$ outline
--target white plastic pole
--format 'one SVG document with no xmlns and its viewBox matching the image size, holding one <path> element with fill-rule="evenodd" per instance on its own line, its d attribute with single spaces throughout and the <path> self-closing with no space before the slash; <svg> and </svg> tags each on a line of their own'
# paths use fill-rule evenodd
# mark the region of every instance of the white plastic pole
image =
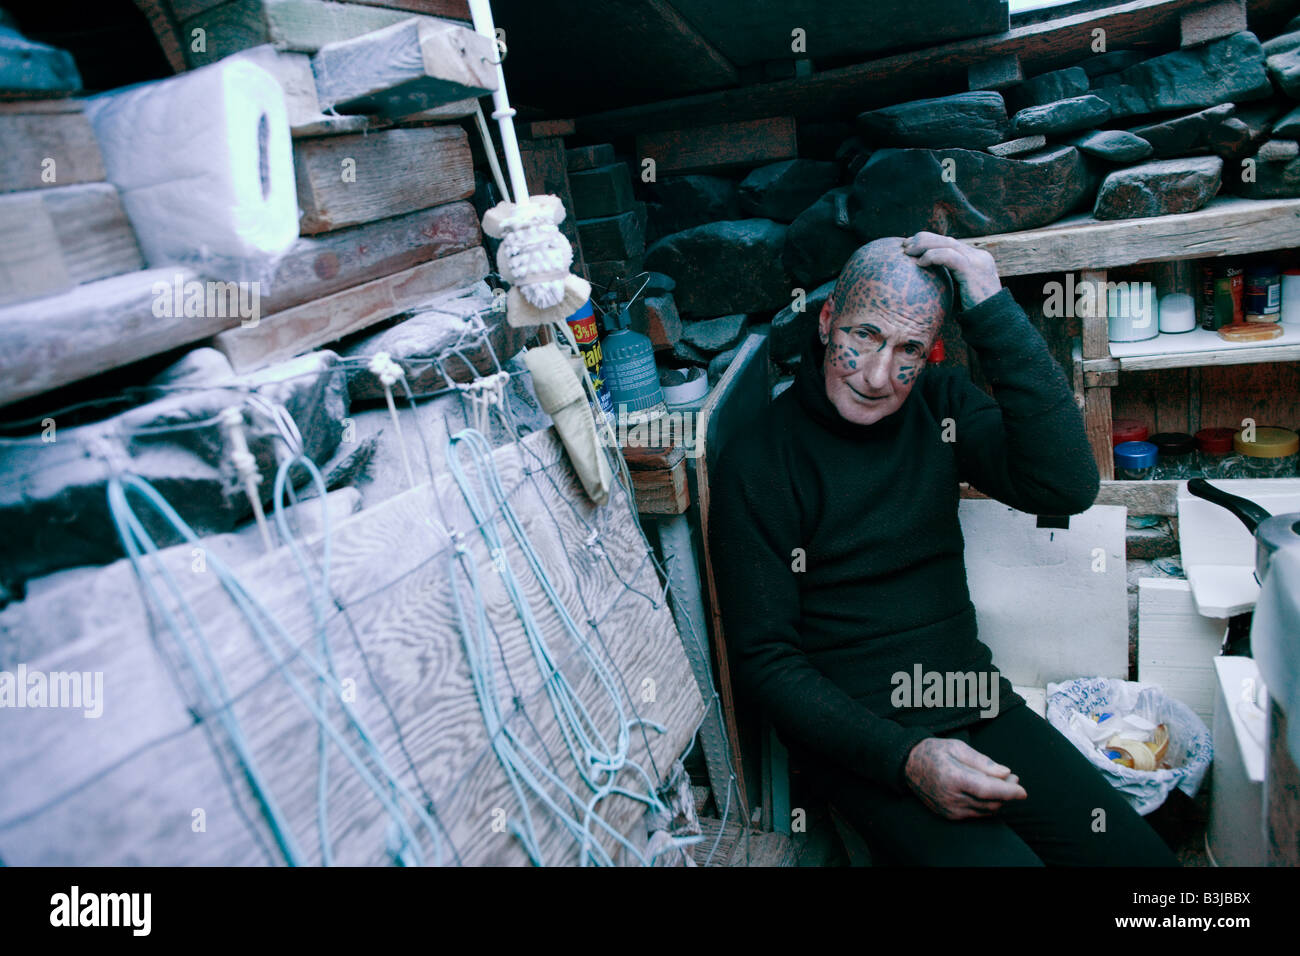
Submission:
<svg viewBox="0 0 1300 956">
<path fill-rule="evenodd" d="M 506 87 L 504 74 L 499 57 L 496 66 L 498 85 L 492 95 L 494 104 L 493 118 L 498 121 L 501 138 L 515 203 L 521 203 L 528 198 L 528 191 L 513 122 L 514 110 L 510 105 Z M 476 32 L 490 39 L 495 47 L 497 41 L 494 24 L 488 0 L 469 0 L 469 5 Z"/>
</svg>

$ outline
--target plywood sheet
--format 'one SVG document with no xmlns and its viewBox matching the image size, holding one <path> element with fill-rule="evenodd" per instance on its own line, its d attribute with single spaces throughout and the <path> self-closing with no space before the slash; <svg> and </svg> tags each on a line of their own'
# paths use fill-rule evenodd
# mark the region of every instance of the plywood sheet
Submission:
<svg viewBox="0 0 1300 956">
<path fill-rule="evenodd" d="M 498 807 L 518 819 L 518 803 L 490 748 L 453 611 L 447 543 L 437 524 L 467 531 L 464 542 L 481 578 L 485 611 L 499 643 L 493 663 L 509 697 L 502 706 L 511 727 L 554 757 L 556 772 L 572 786 L 578 783 L 517 616 L 457 487 L 445 475 L 346 520 L 332 536 L 331 590 L 342 611 L 330 610 L 327 627 L 338 674 L 355 682 L 357 711 L 403 786 L 429 796 L 444 831 L 444 863 L 513 865 L 527 862 L 517 839 L 493 825 Z M 103 673 L 103 715 L 93 720 L 72 709 L 17 709 L 8 714 L 0 748 L 0 857 L 10 864 L 257 864 L 277 861 L 269 833 L 212 715 L 196 724 L 188 671 L 160 635 L 156 648 L 144 607 L 126 601 L 94 634 L 48 636 L 51 652 L 27 662 L 32 668 Z M 666 727 L 664 734 L 633 727 L 628 753 L 657 780 L 686 747 L 705 709 L 625 494 L 599 510 L 588 504 L 551 429 L 497 450 L 495 457 L 503 485 L 557 592 L 595 653 L 616 670 L 623 709 Z M 256 760 L 308 863 L 321 859 L 316 838 L 317 726 L 280 677 L 211 573 L 196 572 L 188 545 L 164 554 L 204 627 Z M 329 820 L 338 864 L 386 864 L 386 816 L 371 793 L 332 749 L 329 761 Z M 604 733 L 613 738 L 613 703 L 602 694 L 508 533 L 503 558 L 515 570 L 556 660 Z M 239 569 L 246 586 L 286 628 L 296 648 L 315 646 L 306 582 L 282 548 Z M 547 863 L 575 863 L 575 843 L 535 805 L 532 812 Z M 620 795 L 600 804 L 607 820 L 622 833 L 640 828 L 643 806 Z M 7 628 L 41 628 L 39 607 L 0 614 L 0 648 Z M 134 587 L 130 568 L 123 561 L 104 570 L 127 591 Z M 308 680 L 300 652 L 287 655 L 286 669 Z M 432 859 L 432 840 L 422 835 L 420 848 Z M 314 561 L 322 554 L 319 540 L 308 545 Z M 205 829 L 193 829 L 201 809 Z"/>
</svg>

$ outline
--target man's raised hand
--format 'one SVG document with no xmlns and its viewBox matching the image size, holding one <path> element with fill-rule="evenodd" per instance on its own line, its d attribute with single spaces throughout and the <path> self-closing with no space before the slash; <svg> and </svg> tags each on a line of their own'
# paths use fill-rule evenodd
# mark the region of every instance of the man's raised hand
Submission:
<svg viewBox="0 0 1300 956">
<path fill-rule="evenodd" d="M 918 264 L 925 267 L 944 267 L 948 269 L 959 287 L 962 307 L 969 309 L 1000 291 L 1002 287 L 993 257 L 988 253 L 955 239 L 930 232 L 923 231 L 903 240 L 903 252 L 918 258 Z"/>
<path fill-rule="evenodd" d="M 910 787 L 930 810 L 947 819 L 956 820 L 984 817 L 996 812 L 1007 801 L 1025 799 L 1028 795 L 1010 769 L 997 763 L 960 740 L 933 737 L 924 739 L 911 750 L 905 766 L 905 776 Z"/>
</svg>

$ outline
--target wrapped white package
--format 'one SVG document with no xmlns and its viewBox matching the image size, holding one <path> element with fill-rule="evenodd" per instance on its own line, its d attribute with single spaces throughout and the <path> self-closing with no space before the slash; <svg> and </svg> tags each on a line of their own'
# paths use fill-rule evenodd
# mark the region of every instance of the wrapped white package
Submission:
<svg viewBox="0 0 1300 956">
<path fill-rule="evenodd" d="M 162 81 L 138 85 L 91 98 L 85 106 L 100 145 L 108 178 L 117 188 L 149 267 L 183 263 L 207 273 L 235 271 L 244 279 L 266 275 L 268 262 L 283 253 L 299 234 L 291 138 L 283 92 L 278 82 L 265 70 L 246 60 L 231 59 Z"/>
</svg>

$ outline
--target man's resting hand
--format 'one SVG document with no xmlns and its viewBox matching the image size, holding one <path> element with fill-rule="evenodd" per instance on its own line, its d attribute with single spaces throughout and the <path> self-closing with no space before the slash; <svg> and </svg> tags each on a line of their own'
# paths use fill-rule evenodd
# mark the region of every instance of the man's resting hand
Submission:
<svg viewBox="0 0 1300 956">
<path fill-rule="evenodd" d="M 988 816 L 998 810 L 1005 801 L 1025 799 L 1027 794 L 1011 771 L 959 740 L 931 737 L 923 740 L 911 750 L 905 766 L 905 776 L 910 787 L 930 810 L 947 819 L 958 820 Z"/>
</svg>

